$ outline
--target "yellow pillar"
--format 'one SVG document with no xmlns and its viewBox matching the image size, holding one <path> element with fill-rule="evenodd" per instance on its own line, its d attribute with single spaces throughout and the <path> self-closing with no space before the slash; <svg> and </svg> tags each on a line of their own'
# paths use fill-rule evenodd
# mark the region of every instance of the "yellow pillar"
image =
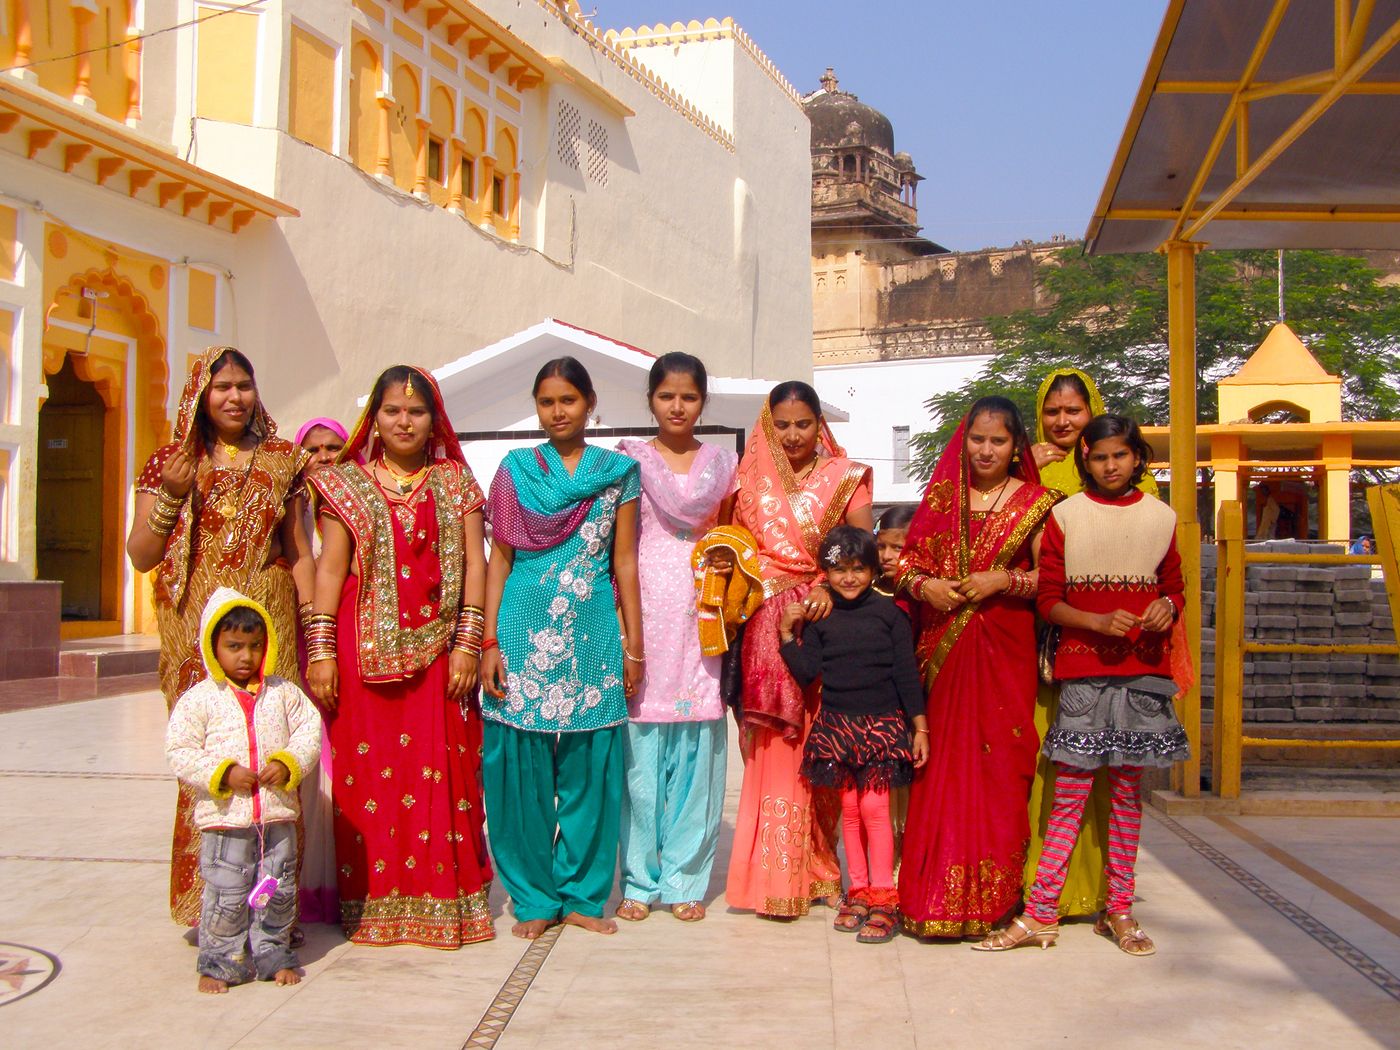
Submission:
<svg viewBox="0 0 1400 1050">
<path fill-rule="evenodd" d="M 1177 541 L 1186 583 L 1184 626 L 1193 667 L 1200 669 L 1201 615 L 1201 586 L 1200 527 L 1197 509 L 1196 433 L 1197 426 L 1195 256 L 1202 246 L 1194 242 L 1172 241 L 1164 246 L 1167 262 L 1171 416 L 1170 427 L 1171 504 L 1178 517 Z M 1173 768 L 1172 785 L 1185 797 L 1200 795 L 1200 730 L 1201 718 L 1199 685 L 1195 685 L 1178 700 L 1178 712 L 1190 741 L 1191 758 Z"/>
<path fill-rule="evenodd" d="M 376 100 L 379 107 L 378 124 L 378 137 L 376 161 L 374 176 L 381 181 L 393 183 L 391 152 L 390 112 L 396 103 L 391 95 L 381 91 L 376 93 Z"/>
<path fill-rule="evenodd" d="M 1322 457 L 1326 465 L 1325 476 L 1319 492 L 1319 538 L 1335 543 L 1350 543 L 1350 477 L 1352 450 L 1352 440 L 1350 434 L 1326 435 L 1323 440 Z"/>
<path fill-rule="evenodd" d="M 506 188 L 506 205 L 509 218 L 509 240 L 518 241 L 520 233 L 520 174 L 516 172 L 507 177 Z"/>
<path fill-rule="evenodd" d="M 31 59 L 32 47 L 32 32 L 28 9 L 28 0 L 16 0 L 13 8 L 15 21 L 14 27 L 15 51 L 12 64 L 15 68 L 13 75 L 21 79 L 32 81 L 37 78 L 32 68 L 28 68 Z"/>
<path fill-rule="evenodd" d="M 1242 728 L 1244 644 L 1244 520 L 1242 504 L 1232 499 L 1221 506 L 1217 519 L 1217 539 L 1215 688 L 1212 763 L 1213 794 L 1233 800 L 1239 797 L 1242 765 Z"/>
<path fill-rule="evenodd" d="M 128 90 L 128 102 L 125 120 L 128 126 L 137 127 L 141 118 L 141 61 L 142 47 L 140 29 L 136 22 L 135 0 L 128 0 L 125 57 L 125 72 Z"/>
<path fill-rule="evenodd" d="M 463 189 L 462 182 L 463 160 L 463 143 L 459 139 L 454 138 L 450 140 L 449 189 L 447 209 L 452 212 L 459 215 L 464 214 L 463 207 Z"/>
<path fill-rule="evenodd" d="M 428 131 L 431 122 L 428 117 L 418 116 L 415 120 L 417 131 L 414 178 L 412 189 L 413 194 L 421 199 L 426 200 L 430 199 L 428 192 L 428 159 L 427 155 Z"/>
<path fill-rule="evenodd" d="M 86 107 L 95 107 L 95 102 L 91 90 L 91 78 L 92 74 L 91 55 L 88 51 L 88 28 L 94 18 L 94 11 L 82 6 L 74 5 L 71 9 L 72 13 L 76 56 L 75 79 L 72 101 Z"/>
<path fill-rule="evenodd" d="M 492 207 L 496 158 L 484 153 L 478 159 L 479 172 L 478 177 L 479 192 L 478 223 L 483 229 L 493 228 L 495 219 Z"/>
</svg>

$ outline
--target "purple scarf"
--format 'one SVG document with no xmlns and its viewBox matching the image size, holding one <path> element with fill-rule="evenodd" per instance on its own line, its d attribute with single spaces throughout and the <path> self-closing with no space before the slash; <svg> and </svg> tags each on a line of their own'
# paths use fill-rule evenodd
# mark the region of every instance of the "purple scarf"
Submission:
<svg viewBox="0 0 1400 1050">
<path fill-rule="evenodd" d="M 690 532 L 712 522 L 721 503 L 734 489 L 737 455 L 718 446 L 702 443 L 687 475 L 677 478 L 656 449 L 648 442 L 632 439 L 622 439 L 616 449 L 639 462 L 643 492 L 670 532 Z"/>
</svg>

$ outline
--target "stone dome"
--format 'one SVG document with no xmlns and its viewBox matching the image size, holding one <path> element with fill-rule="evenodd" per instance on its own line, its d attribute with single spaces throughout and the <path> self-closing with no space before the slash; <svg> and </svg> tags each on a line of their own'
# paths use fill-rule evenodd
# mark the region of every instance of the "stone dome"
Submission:
<svg viewBox="0 0 1400 1050">
<path fill-rule="evenodd" d="M 817 148 L 864 146 L 881 150 L 890 155 L 894 154 L 894 136 L 890 120 L 875 108 L 859 101 L 856 95 L 837 90 L 837 79 L 829 67 L 822 79 L 823 89 L 804 100 L 803 107 L 812 125 L 811 146 Z"/>
</svg>

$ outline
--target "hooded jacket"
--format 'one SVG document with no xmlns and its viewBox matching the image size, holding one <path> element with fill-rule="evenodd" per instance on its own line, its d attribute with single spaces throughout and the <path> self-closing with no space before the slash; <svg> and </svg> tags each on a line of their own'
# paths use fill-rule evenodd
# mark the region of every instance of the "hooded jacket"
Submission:
<svg viewBox="0 0 1400 1050">
<path fill-rule="evenodd" d="M 209 676 L 181 695 L 169 717 L 166 738 L 166 756 L 177 777 L 196 792 L 195 823 L 201 830 L 236 828 L 295 820 L 299 811 L 298 788 L 304 772 L 312 768 L 320 756 L 321 716 L 297 685 L 273 675 L 251 683 L 252 703 L 242 700 L 215 659 L 213 628 L 228 611 L 242 605 L 258 613 L 268 631 L 264 667 L 275 666 L 278 641 L 269 614 L 260 604 L 230 588 L 218 588 L 209 599 L 201 616 L 199 643 Z M 254 794 L 235 793 L 222 782 L 235 763 L 257 772 L 272 759 L 285 764 L 291 776 L 282 788 L 260 787 Z"/>
</svg>

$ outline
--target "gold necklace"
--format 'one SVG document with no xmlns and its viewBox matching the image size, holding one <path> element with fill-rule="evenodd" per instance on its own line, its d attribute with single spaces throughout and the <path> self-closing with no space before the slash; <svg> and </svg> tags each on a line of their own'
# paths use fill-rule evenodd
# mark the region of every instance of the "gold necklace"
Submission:
<svg viewBox="0 0 1400 1050">
<path fill-rule="evenodd" d="M 242 437 L 237 441 L 232 443 L 224 442 L 220 442 L 220 446 L 229 460 L 234 461 L 241 451 L 240 444 Z"/>
<path fill-rule="evenodd" d="M 985 505 L 992 498 L 994 493 L 998 500 L 1010 481 L 1010 475 L 1008 475 L 1001 484 L 994 489 L 989 489 L 985 491 L 973 486 L 972 486 Z"/>
<path fill-rule="evenodd" d="M 426 475 L 429 466 L 425 459 L 424 465 L 414 472 L 407 475 L 400 474 L 389 464 L 382 454 L 378 465 L 389 475 L 398 491 L 398 495 L 405 495 L 412 491 L 413 487 Z"/>
</svg>

